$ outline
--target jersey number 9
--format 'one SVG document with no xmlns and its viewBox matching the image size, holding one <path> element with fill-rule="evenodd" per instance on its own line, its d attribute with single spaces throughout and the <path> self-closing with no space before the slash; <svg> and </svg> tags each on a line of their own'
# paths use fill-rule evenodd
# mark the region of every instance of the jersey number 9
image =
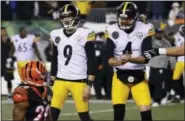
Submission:
<svg viewBox="0 0 185 121">
<path fill-rule="evenodd" d="M 66 45 L 64 48 L 63 54 L 66 59 L 65 64 L 66 65 L 68 65 L 72 55 L 72 46 L 70 45 Z"/>
</svg>

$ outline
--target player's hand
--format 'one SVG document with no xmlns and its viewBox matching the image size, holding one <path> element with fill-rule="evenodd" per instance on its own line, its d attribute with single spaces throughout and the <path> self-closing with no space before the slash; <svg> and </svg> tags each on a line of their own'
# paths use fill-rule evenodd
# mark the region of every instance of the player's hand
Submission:
<svg viewBox="0 0 185 121">
<path fill-rule="evenodd" d="M 154 57 L 159 55 L 159 49 L 153 49 L 145 51 L 144 51 L 143 55 L 146 59 L 150 59 Z"/>
<path fill-rule="evenodd" d="M 130 54 L 126 54 L 121 56 L 122 65 L 123 65 L 128 62 L 129 62 L 129 60 L 131 56 Z"/>
<path fill-rule="evenodd" d="M 91 95 L 91 87 L 87 85 L 84 91 L 83 95 L 83 99 L 84 101 L 88 101 L 90 99 Z"/>
<path fill-rule="evenodd" d="M 50 76 L 51 79 L 50 86 L 53 86 L 54 82 L 56 78 L 55 76 Z"/>
</svg>

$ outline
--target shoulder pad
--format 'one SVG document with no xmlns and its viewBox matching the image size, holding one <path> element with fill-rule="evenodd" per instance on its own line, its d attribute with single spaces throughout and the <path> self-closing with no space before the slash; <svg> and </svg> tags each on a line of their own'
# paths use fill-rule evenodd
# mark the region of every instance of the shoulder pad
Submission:
<svg viewBox="0 0 185 121">
<path fill-rule="evenodd" d="M 87 39 L 89 41 L 94 41 L 96 38 L 96 33 L 92 31 L 92 32 L 89 33 Z"/>
<path fill-rule="evenodd" d="M 163 22 L 160 22 L 160 29 L 163 30 L 166 28 L 167 24 Z"/>
<path fill-rule="evenodd" d="M 13 93 L 13 99 L 14 103 L 26 101 L 28 101 L 27 90 L 23 88 L 19 87 L 18 88 L 17 87 Z"/>
<path fill-rule="evenodd" d="M 149 27 L 149 31 L 147 36 L 153 36 L 155 33 L 155 29 L 153 25 L 154 24 L 147 24 L 151 27 Z"/>
<path fill-rule="evenodd" d="M 107 28 L 104 33 L 105 33 L 105 39 L 109 38 L 109 34 Z"/>
</svg>

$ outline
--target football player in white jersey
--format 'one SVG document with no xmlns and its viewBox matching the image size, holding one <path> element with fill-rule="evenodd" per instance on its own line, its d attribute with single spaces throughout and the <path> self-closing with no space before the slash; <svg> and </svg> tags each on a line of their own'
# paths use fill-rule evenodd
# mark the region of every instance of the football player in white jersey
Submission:
<svg viewBox="0 0 185 121">
<path fill-rule="evenodd" d="M 27 34 L 27 32 L 26 28 L 22 27 L 19 30 L 19 34 L 15 35 L 11 37 L 12 47 L 11 45 L 12 57 L 14 53 L 15 58 L 16 56 L 18 71 L 19 75 L 21 79 L 21 81 L 23 81 L 21 71 L 22 69 L 28 61 L 35 60 L 35 55 L 37 56 L 40 61 L 41 59 L 41 57 L 39 51 L 37 47 L 36 42 L 40 40 L 40 37 L 38 36 L 36 36 L 32 34 Z"/>
<path fill-rule="evenodd" d="M 152 120 L 151 107 L 151 98 L 149 89 L 148 84 L 144 77 L 144 63 L 148 62 L 148 60 L 144 58 L 142 54 L 146 50 L 151 49 L 151 39 L 155 32 L 154 28 L 150 25 L 137 21 L 139 15 L 137 6 L 131 2 L 123 2 L 118 8 L 117 19 L 118 23 L 113 25 L 108 26 L 106 31 L 107 35 L 107 53 L 110 53 L 108 63 L 112 66 L 114 66 L 115 74 L 114 72 L 112 87 L 112 101 L 114 109 L 114 121 L 120 121 L 124 119 L 125 111 L 125 107 L 130 91 L 132 94 L 133 98 L 138 106 L 140 110 L 142 120 Z"/>
<path fill-rule="evenodd" d="M 60 20 L 63 25 L 63 28 L 51 31 L 50 36 L 53 43 L 53 48 L 54 52 L 51 67 L 51 74 L 55 79 L 53 87 L 53 97 L 51 103 L 51 107 L 52 117 L 53 121 L 55 121 L 59 118 L 60 111 L 63 107 L 66 99 L 67 99 L 69 93 L 71 93 L 73 98 L 75 102 L 75 106 L 81 120 L 84 121 L 90 121 L 91 119 L 89 115 L 89 107 L 88 100 L 90 96 L 92 84 L 94 80 L 95 76 L 95 71 L 96 67 L 95 62 L 95 52 L 94 48 L 93 41 L 89 41 L 95 39 L 95 33 L 91 33 L 90 29 L 82 28 L 78 27 L 80 20 L 80 13 L 79 9 L 75 6 L 71 4 L 66 4 L 62 9 L 60 13 Z"/>
<path fill-rule="evenodd" d="M 175 68 L 173 76 L 173 80 L 179 80 L 181 75 L 183 74 L 184 70 L 184 56 L 178 56 L 176 66 L 175 64 Z M 178 31 L 174 36 L 175 40 L 175 45 L 178 47 L 184 45 L 184 39 L 185 33 L 184 29 L 185 31 L 184 25 L 181 25 L 179 29 L 179 33 Z"/>
<path fill-rule="evenodd" d="M 185 46 L 183 42 L 180 46 L 175 47 L 165 48 L 153 49 L 145 51 L 144 54 L 145 58 L 150 59 L 153 57 L 160 55 L 175 56 L 184 56 L 185 54 L 185 49 L 184 45 Z M 183 25 L 180 26 L 180 32 L 178 33 L 181 33 L 182 37 L 183 39 L 185 35 L 185 33 L 184 35 L 185 31 L 185 26 Z"/>
</svg>

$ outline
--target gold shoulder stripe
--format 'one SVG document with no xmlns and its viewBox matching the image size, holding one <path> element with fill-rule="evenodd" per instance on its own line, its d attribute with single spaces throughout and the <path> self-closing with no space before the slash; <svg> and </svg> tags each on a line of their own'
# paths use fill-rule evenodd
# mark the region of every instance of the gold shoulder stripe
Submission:
<svg viewBox="0 0 185 121">
<path fill-rule="evenodd" d="M 105 33 L 105 39 L 109 38 L 108 30 L 106 28 Z"/>
<path fill-rule="evenodd" d="M 152 32 L 149 32 L 147 36 L 153 36 L 155 33 L 155 31 L 150 31 Z"/>
<path fill-rule="evenodd" d="M 90 41 L 94 41 L 96 38 L 96 33 L 92 31 L 92 32 L 88 34 L 87 40 Z"/>
</svg>

